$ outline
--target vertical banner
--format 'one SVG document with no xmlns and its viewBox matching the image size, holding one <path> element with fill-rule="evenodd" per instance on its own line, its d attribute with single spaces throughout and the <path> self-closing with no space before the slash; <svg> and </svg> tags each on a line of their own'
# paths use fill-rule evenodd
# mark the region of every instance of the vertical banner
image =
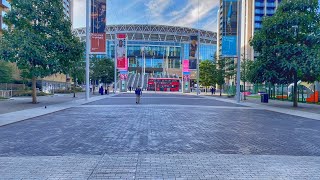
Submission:
<svg viewBox="0 0 320 180">
<path fill-rule="evenodd" d="M 189 60 L 183 60 L 183 72 L 189 72 Z"/>
<path fill-rule="evenodd" d="M 126 35 L 127 34 L 117 34 L 116 43 L 116 57 L 115 57 L 117 60 L 117 69 L 122 70 L 123 70 L 127 71 L 128 69 L 127 52 Z"/>
<path fill-rule="evenodd" d="M 238 24 L 237 19 L 237 8 L 238 10 L 237 0 L 223 0 L 223 19 L 222 38 L 222 55 L 225 56 L 230 57 L 234 57 L 236 56 L 237 38 L 237 28 Z"/>
<path fill-rule="evenodd" d="M 91 53 L 98 54 L 102 54 L 106 53 L 106 36 L 105 32 L 106 24 L 106 8 L 107 8 L 106 4 L 106 0 L 91 0 L 91 49 Z"/>
<path fill-rule="evenodd" d="M 121 70 L 119 74 L 119 77 L 121 81 L 127 80 L 128 78 L 128 72 L 124 70 Z"/>
<path fill-rule="evenodd" d="M 192 35 L 194 36 L 190 36 L 190 40 L 189 53 L 189 69 L 192 70 L 197 70 L 197 58 L 198 42 L 198 36 L 196 35 Z"/>
</svg>

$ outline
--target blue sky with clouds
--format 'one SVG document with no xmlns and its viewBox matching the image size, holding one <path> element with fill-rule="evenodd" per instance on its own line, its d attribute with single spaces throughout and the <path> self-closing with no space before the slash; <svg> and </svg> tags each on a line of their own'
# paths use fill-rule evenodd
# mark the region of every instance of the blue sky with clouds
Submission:
<svg viewBox="0 0 320 180">
<path fill-rule="evenodd" d="M 207 30 L 216 31 L 217 27 L 217 15 L 219 0 L 107 0 L 108 11 L 107 14 L 108 17 L 107 24 L 156 24 L 169 25 L 198 28 Z M 85 26 L 85 0 L 74 0 L 74 28 Z"/>
</svg>

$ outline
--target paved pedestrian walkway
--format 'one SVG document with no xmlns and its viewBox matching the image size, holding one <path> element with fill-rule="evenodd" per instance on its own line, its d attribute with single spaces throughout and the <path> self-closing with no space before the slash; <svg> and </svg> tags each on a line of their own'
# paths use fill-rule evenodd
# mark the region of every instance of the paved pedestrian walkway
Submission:
<svg viewBox="0 0 320 180">
<path fill-rule="evenodd" d="M 0 126 L 0 179 L 173 179 L 296 179 L 320 179 L 320 122 L 317 117 L 307 118 L 309 112 L 303 115 L 293 115 L 289 112 L 284 113 L 266 109 L 268 106 L 246 103 L 236 104 L 234 100 L 211 97 L 190 95 L 184 95 L 177 93 L 150 93 L 144 92 L 140 104 L 135 103 L 134 94 L 118 94 L 112 97 L 104 96 L 97 96 L 88 101 L 73 102 L 65 103 L 63 108 L 48 114 L 38 115 L 21 122 Z"/>
<path fill-rule="evenodd" d="M 10 100 L 0 102 L 0 126 L 1 126 L 21 121 L 55 112 L 73 107 L 82 104 L 101 99 L 106 98 L 105 96 L 100 96 L 92 95 L 89 101 L 85 101 L 85 93 L 79 93 L 74 99 L 72 94 L 64 94 L 50 96 L 38 97 L 39 104 L 31 104 L 31 97 L 23 97 L 13 98 Z M 108 96 L 113 96 L 112 94 Z"/>
</svg>

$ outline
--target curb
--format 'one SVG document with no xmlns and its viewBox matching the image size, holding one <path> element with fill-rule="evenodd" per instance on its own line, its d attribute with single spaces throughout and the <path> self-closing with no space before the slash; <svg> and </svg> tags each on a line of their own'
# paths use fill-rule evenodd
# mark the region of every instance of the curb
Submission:
<svg viewBox="0 0 320 180">
<path fill-rule="evenodd" d="M 87 101 L 84 99 L 80 99 L 68 102 L 51 105 L 46 108 L 42 107 L 35 108 L 23 110 L 21 111 L 12 112 L 0 115 L 0 127 L 3 126 L 14 123 L 22 121 L 41 116 L 60 111 L 74 107 L 88 103 L 112 97 L 118 95 L 116 94 L 111 94 L 113 95 L 105 96 L 96 96 L 91 98 Z"/>
</svg>

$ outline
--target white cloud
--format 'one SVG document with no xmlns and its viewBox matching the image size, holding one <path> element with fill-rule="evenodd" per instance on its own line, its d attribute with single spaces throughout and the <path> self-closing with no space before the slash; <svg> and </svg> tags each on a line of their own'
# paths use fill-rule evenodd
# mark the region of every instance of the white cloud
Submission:
<svg viewBox="0 0 320 180">
<path fill-rule="evenodd" d="M 190 27 L 199 28 L 214 31 L 216 31 L 217 24 L 217 15 L 211 12 L 219 6 L 219 0 L 148 0 L 108 0 L 108 18 L 109 18 L 108 22 L 113 23 L 140 23 L 161 24 L 177 26 Z M 85 25 L 86 0 L 74 0 L 74 27 L 84 27 Z M 198 24 L 198 17 L 200 21 L 200 24 Z M 176 7 L 182 7 L 179 9 Z"/>
<path fill-rule="evenodd" d="M 86 17 L 86 0 L 74 0 L 74 6 L 73 11 L 74 9 L 73 20 L 73 24 L 74 28 L 83 27 L 85 27 Z"/>
<path fill-rule="evenodd" d="M 146 3 L 145 4 L 145 5 L 147 8 L 146 14 L 147 12 L 150 17 L 148 18 L 152 18 L 153 21 L 160 22 L 160 23 L 164 21 L 165 21 L 164 15 L 166 10 L 170 5 L 171 4 L 171 0 L 152 0 Z"/>
<path fill-rule="evenodd" d="M 180 11 L 179 14 L 175 15 L 175 17 L 172 17 L 169 23 L 181 26 L 194 27 L 198 27 L 198 20 L 200 20 L 200 21 L 208 16 L 210 12 L 211 11 L 215 8 L 219 6 L 219 1 L 205 0 L 189 0 L 188 3 L 185 8 Z M 212 20 L 216 19 L 216 17 L 212 17 Z"/>
</svg>

